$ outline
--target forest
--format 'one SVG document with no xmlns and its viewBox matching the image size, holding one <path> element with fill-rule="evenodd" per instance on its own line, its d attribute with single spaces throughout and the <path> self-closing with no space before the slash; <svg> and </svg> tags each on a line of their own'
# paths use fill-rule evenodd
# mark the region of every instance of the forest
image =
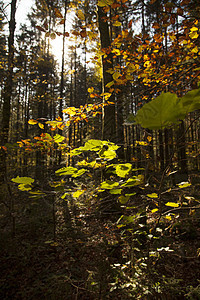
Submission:
<svg viewBox="0 0 200 300">
<path fill-rule="evenodd" d="M 31 0 L 32 5 L 26 17 L 17 15 L 17 11 L 24 0 L 0 0 L 0 251 L 0 298 L 4 300 L 63 300 L 148 299 L 153 300 L 200 299 L 200 70 L 200 2 L 196 0 Z"/>
</svg>

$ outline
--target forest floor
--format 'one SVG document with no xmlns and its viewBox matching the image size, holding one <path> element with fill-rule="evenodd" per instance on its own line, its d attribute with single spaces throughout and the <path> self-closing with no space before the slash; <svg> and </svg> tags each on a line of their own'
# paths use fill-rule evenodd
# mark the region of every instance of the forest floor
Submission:
<svg viewBox="0 0 200 300">
<path fill-rule="evenodd" d="M 171 227 L 157 242 L 156 247 L 169 247 L 172 251 L 160 251 L 159 257 L 149 258 L 148 266 L 145 271 L 140 268 L 143 255 L 142 250 L 138 257 L 130 246 L 131 237 L 121 239 L 121 229 L 116 227 L 116 222 L 120 215 L 103 216 L 97 212 L 95 205 L 90 207 L 76 207 L 67 205 L 63 200 L 56 201 L 56 225 L 52 216 L 52 206 L 50 201 L 44 199 L 28 201 L 24 194 L 16 191 L 15 210 L 15 236 L 13 236 L 12 227 L 13 218 L 5 213 L 1 214 L 0 223 L 1 227 L 0 246 L 0 299 L 38 300 L 42 299 L 46 300 L 105 299 L 173 299 L 200 299 L 200 215 L 193 218 L 184 217 L 179 225 Z M 130 266 L 131 259 L 136 265 Z M 131 279 L 132 269 L 134 269 L 134 275 Z"/>
</svg>

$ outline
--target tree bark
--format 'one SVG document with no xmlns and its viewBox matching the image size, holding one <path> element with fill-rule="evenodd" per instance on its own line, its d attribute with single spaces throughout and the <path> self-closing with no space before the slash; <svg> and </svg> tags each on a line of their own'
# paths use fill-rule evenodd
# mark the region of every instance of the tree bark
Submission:
<svg viewBox="0 0 200 300">
<path fill-rule="evenodd" d="M 1 128 L 0 141 L 0 146 L 4 146 L 8 142 L 9 134 L 10 113 L 11 99 L 12 95 L 13 77 L 13 72 L 14 50 L 14 35 L 16 23 L 15 20 L 16 6 L 17 0 L 12 0 L 11 5 L 11 9 L 9 25 L 8 49 L 8 63 L 7 76 L 3 93 L 3 101 L 4 99 L 3 107 L 3 111 Z M 0 176 L 0 182 L 3 182 L 6 172 L 6 156 L 5 152 L 1 147 L 0 154 L 0 167 L 1 171 Z"/>
<path fill-rule="evenodd" d="M 110 73 L 106 72 L 111 68 L 113 69 L 113 63 L 112 56 L 109 50 L 110 50 L 111 44 L 109 28 L 108 23 L 106 17 L 108 16 L 104 12 L 102 7 L 98 7 L 98 20 L 100 36 L 101 44 L 101 48 L 103 49 L 107 49 L 108 54 L 106 59 L 104 61 L 102 56 L 103 72 L 103 78 L 102 89 L 103 93 L 108 92 L 109 92 L 109 87 L 108 89 L 107 84 L 112 81 L 113 81 L 112 75 Z M 116 120 L 115 105 L 109 105 L 103 107 L 102 128 L 102 137 L 103 139 L 107 139 L 113 141 L 115 141 L 116 137 Z M 114 96 L 109 97 L 109 101 L 113 102 L 114 98 Z M 103 101 L 105 104 L 105 99 Z"/>
</svg>

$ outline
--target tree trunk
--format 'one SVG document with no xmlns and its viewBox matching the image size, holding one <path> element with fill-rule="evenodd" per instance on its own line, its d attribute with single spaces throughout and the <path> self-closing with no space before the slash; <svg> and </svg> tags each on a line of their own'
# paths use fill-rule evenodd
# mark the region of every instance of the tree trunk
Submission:
<svg viewBox="0 0 200 300">
<path fill-rule="evenodd" d="M 102 122 L 103 120 L 102 129 L 102 137 L 103 139 L 107 139 L 113 141 L 115 141 L 116 137 L 116 122 L 115 105 L 109 105 L 103 107 L 103 117 Z M 108 23 L 106 20 L 106 12 L 105 14 L 102 7 L 98 7 L 98 19 L 100 36 L 101 44 L 101 49 L 107 49 L 108 53 L 109 51 L 110 46 L 111 47 L 110 35 Z M 107 57 L 104 61 L 102 56 L 103 72 L 103 78 L 102 89 L 103 93 L 108 92 L 109 92 L 109 87 L 108 89 L 107 85 L 109 82 L 113 81 L 113 78 L 111 74 L 107 72 L 109 68 L 113 68 L 113 62 L 111 53 L 109 53 L 108 54 Z M 113 102 L 114 98 L 112 95 L 109 99 L 109 101 Z M 105 103 L 105 98 L 104 101 Z"/>
<path fill-rule="evenodd" d="M 8 48 L 8 64 L 7 77 L 3 93 L 3 97 L 4 101 L 3 106 L 3 111 L 1 129 L 0 140 L 1 146 L 4 146 L 8 141 L 9 134 L 10 112 L 11 100 L 12 94 L 13 76 L 13 72 L 14 50 L 14 40 L 15 24 L 16 26 L 15 20 L 16 6 L 17 0 L 12 0 L 11 5 L 11 10 L 9 26 Z M 0 151 L 0 167 L 1 171 L 0 176 L 0 182 L 3 182 L 6 172 L 6 157 L 5 152 L 2 148 Z"/>
</svg>

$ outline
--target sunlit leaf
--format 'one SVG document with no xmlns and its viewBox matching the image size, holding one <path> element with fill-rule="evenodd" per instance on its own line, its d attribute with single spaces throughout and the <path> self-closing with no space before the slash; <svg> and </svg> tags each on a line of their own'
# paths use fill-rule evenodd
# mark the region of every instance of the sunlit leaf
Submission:
<svg viewBox="0 0 200 300">
<path fill-rule="evenodd" d="M 146 195 L 150 198 L 158 198 L 158 194 L 154 193 L 150 194 L 148 194 Z"/>
<path fill-rule="evenodd" d="M 101 183 L 101 187 L 99 188 L 104 189 L 114 189 L 114 188 L 119 186 L 119 183 L 117 182 L 112 181 L 108 180 L 105 181 Z"/>
<path fill-rule="evenodd" d="M 120 164 L 116 165 L 116 172 L 117 176 L 125 178 L 130 172 L 132 168 L 132 164 L 128 163 L 124 164 Z"/>
<path fill-rule="evenodd" d="M 179 207 L 179 204 L 174 202 L 168 202 L 164 205 L 176 208 Z"/>
<path fill-rule="evenodd" d="M 40 123 L 38 123 L 38 126 L 42 129 L 44 129 L 44 124 Z"/>
<path fill-rule="evenodd" d="M 81 169 L 77 171 L 78 172 L 73 175 L 71 176 L 75 178 L 76 178 L 82 175 L 86 172 L 86 169 Z"/>
<path fill-rule="evenodd" d="M 157 207 L 156 209 L 151 210 L 152 213 L 154 213 L 158 211 Z"/>
<path fill-rule="evenodd" d="M 73 196 L 74 198 L 78 198 L 86 191 L 82 190 L 77 190 L 77 191 L 73 193 Z"/>
<path fill-rule="evenodd" d="M 78 10 L 77 15 L 80 20 L 85 20 L 85 16 L 82 10 Z"/>
<path fill-rule="evenodd" d="M 113 189 L 108 192 L 111 194 L 121 194 L 122 190 L 123 189 Z"/>
<path fill-rule="evenodd" d="M 55 173 L 60 176 L 71 175 L 73 175 L 77 173 L 78 169 L 73 167 L 63 167 L 65 168 L 58 169 Z"/>
<path fill-rule="evenodd" d="M 29 177 L 21 177 L 17 176 L 16 178 L 12 178 L 11 180 L 16 183 L 20 184 L 24 184 L 29 185 L 33 183 L 34 181 L 35 180 Z"/>
<path fill-rule="evenodd" d="M 65 137 L 58 134 L 56 134 L 53 138 L 56 143 L 61 143 L 65 138 Z"/>
<path fill-rule="evenodd" d="M 191 186 L 191 184 L 187 182 L 182 182 L 178 184 L 179 188 L 185 188 Z"/>
<path fill-rule="evenodd" d="M 31 119 L 27 122 L 31 125 L 34 125 L 38 123 L 38 121 Z"/>
<path fill-rule="evenodd" d="M 63 15 L 62 14 L 58 8 L 54 8 L 55 16 L 58 18 L 63 19 Z"/>
</svg>

